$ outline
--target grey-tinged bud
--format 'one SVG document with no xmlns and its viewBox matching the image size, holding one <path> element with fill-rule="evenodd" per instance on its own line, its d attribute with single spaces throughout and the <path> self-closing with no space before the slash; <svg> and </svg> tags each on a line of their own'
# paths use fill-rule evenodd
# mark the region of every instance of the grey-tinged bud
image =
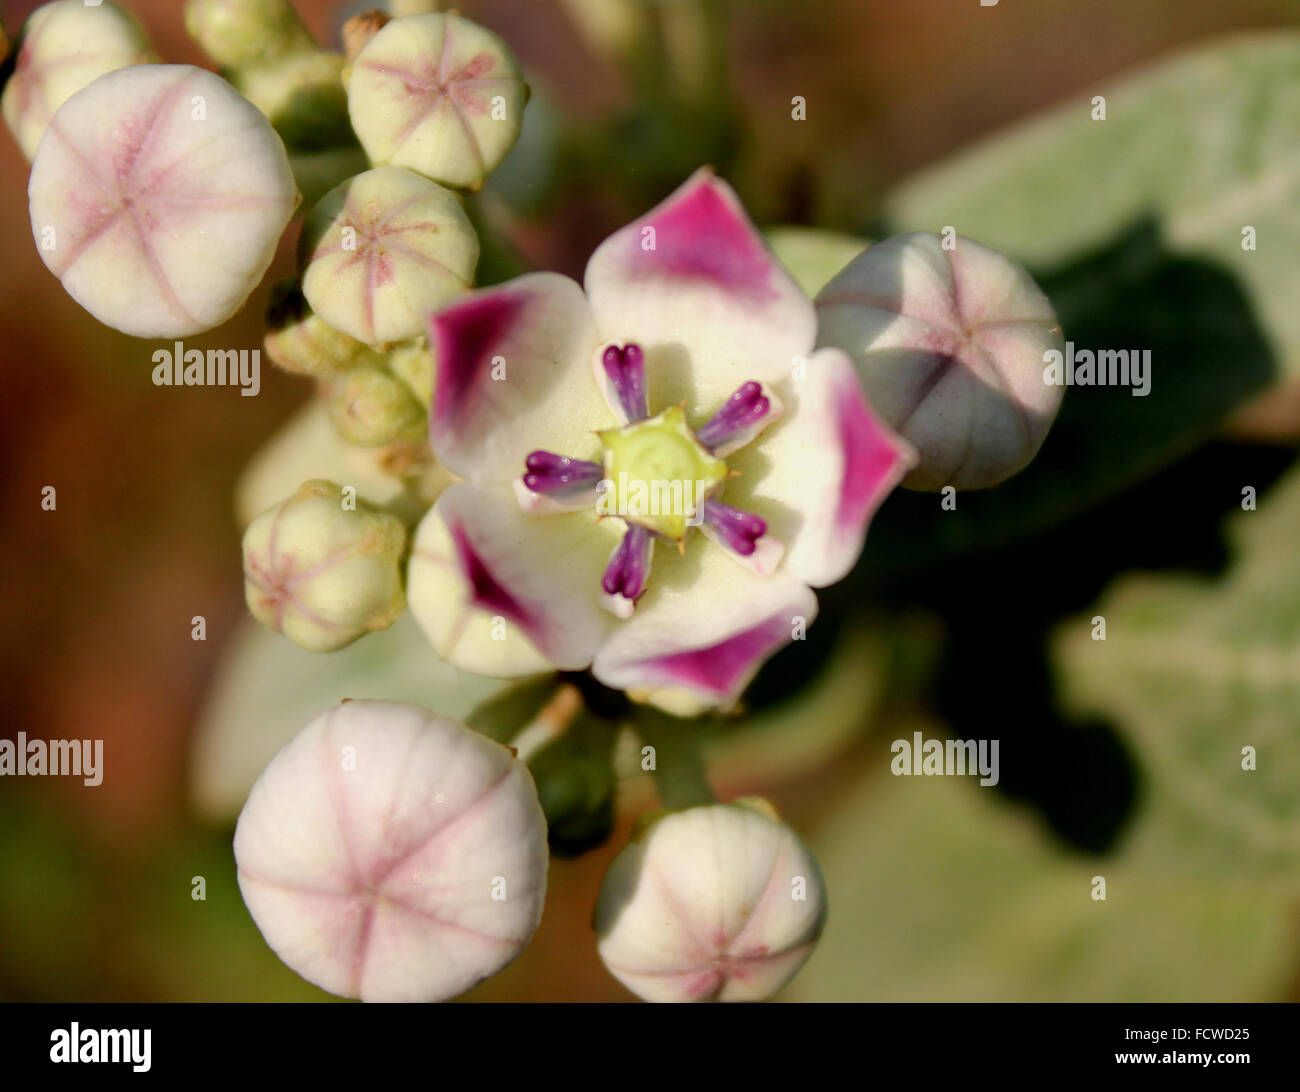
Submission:
<svg viewBox="0 0 1300 1092">
<path fill-rule="evenodd" d="M 331 382 L 329 396 L 331 419 L 342 437 L 349 442 L 364 447 L 375 447 L 395 443 L 419 441 L 427 429 L 427 414 L 405 382 L 382 367 L 361 366 L 350 371 Z"/>
<path fill-rule="evenodd" d="M 255 518 L 244 533 L 243 544 L 246 601 L 251 612 L 260 621 L 310 651 L 331 651 L 345 646 L 368 632 L 388 627 L 406 608 L 399 565 L 407 536 L 399 518 L 372 510 L 357 500 L 354 491 L 323 479 L 305 482 L 294 496 Z"/>
<path fill-rule="evenodd" d="M 439 1001 L 461 994 L 512 961 L 529 944 L 542 916 L 548 868 L 544 817 L 528 769 L 504 747 L 451 720 L 410 704 L 351 700 L 315 718 L 276 755 L 253 786 L 235 829 L 234 849 L 241 895 L 266 942 L 292 970 L 332 993 L 374 1002 Z"/>
<path fill-rule="evenodd" d="M 349 110 L 354 130 L 373 162 L 408 167 L 446 185 L 475 190 L 506 155 L 518 137 L 529 92 L 510 49 L 495 34 L 454 14 L 420 14 L 392 20 L 374 36 L 355 59 L 348 81 Z"/>
<path fill-rule="evenodd" d="M 702 806 L 652 815 L 614 861 L 602 885 L 595 915 L 599 954 L 612 974 L 637 995 L 648 1001 L 754 1001 L 771 997 L 799 970 L 822 932 L 826 913 L 824 883 L 815 858 L 765 801 L 743 800 L 731 804 Z"/>
<path fill-rule="evenodd" d="M 299 198 L 283 145 L 266 118 L 223 79 L 201 69 L 182 65 L 138 65 L 105 74 L 69 99 L 56 113 L 37 151 L 28 187 L 32 232 L 41 257 L 72 297 L 101 322 L 139 337 L 180 337 L 207 330 L 234 315 L 264 274 Z"/>
<path fill-rule="evenodd" d="M 90 7 L 81 0 L 58 0 L 35 9 L 21 28 L 13 73 L 5 86 L 2 101 L 4 118 L 28 161 L 32 160 L 51 118 L 64 102 L 102 75 L 115 70 L 154 59 L 144 30 L 131 14 L 112 2 Z"/>
<path fill-rule="evenodd" d="M 184 17 L 186 31 L 220 66 L 233 68 L 268 65 L 295 54 L 316 51 L 318 47 L 288 0 L 188 0 Z"/>
<path fill-rule="evenodd" d="M 913 233 L 877 243 L 851 262 L 817 295 L 818 345 L 841 347 L 854 359 L 869 400 L 881 417 L 916 448 L 920 461 L 901 484 L 923 490 L 986 488 L 996 485 L 1026 466 L 1036 455 L 1059 409 L 1063 389 L 1044 381 L 1044 353 L 1064 348 L 1063 335 L 1050 302 L 1023 268 L 1001 254 L 962 236 Z"/>
<path fill-rule="evenodd" d="M 307 216 L 299 246 L 303 293 L 313 309 L 331 326 L 373 346 L 389 344 L 422 335 L 427 315 L 469 287 L 478 258 L 478 238 L 456 195 L 416 173 L 399 167 L 381 167 L 356 176 L 329 192 Z"/>
<path fill-rule="evenodd" d="M 318 378 L 330 378 L 362 365 L 383 366 L 384 358 L 364 344 L 332 328 L 310 309 L 295 279 L 277 283 L 272 290 L 267 313 L 268 332 L 264 340 L 265 353 L 276 365 L 288 371 Z"/>
</svg>

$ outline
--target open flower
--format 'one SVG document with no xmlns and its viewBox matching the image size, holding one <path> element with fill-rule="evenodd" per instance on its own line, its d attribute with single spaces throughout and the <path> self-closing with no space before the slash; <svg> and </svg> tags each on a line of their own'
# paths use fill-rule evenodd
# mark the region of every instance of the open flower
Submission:
<svg viewBox="0 0 1300 1092">
<path fill-rule="evenodd" d="M 591 256 L 583 290 L 567 277 L 541 272 L 463 297 L 430 319 L 430 343 L 439 367 L 429 430 L 434 453 L 464 481 L 446 490 L 419 528 L 408 576 L 409 603 L 439 653 L 463 668 L 499 676 L 591 666 L 598 679 L 684 715 L 733 703 L 763 661 L 811 622 L 818 607 L 812 589 L 841 579 L 859 556 L 870 517 L 912 461 L 910 446 L 882 425 L 863 396 L 850 359 L 838 348 L 812 352 L 817 324 L 811 303 L 765 248 L 730 187 L 704 169 L 643 219 L 616 232 Z"/>
</svg>

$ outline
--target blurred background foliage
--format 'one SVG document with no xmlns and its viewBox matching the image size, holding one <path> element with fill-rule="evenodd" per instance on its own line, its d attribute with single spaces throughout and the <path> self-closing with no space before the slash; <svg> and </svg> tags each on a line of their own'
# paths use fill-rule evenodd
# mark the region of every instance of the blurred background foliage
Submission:
<svg viewBox="0 0 1300 1092">
<path fill-rule="evenodd" d="M 1300 4 L 1292 0 L 1048 0 L 983 8 L 972 0 L 459 0 L 458 9 L 502 33 L 521 58 L 534 91 L 521 142 L 470 208 L 487 235 L 480 282 L 540 266 L 579 276 L 592 247 L 708 161 L 734 184 L 777 251 L 811 293 L 872 238 L 949 225 L 1028 264 L 1077 345 L 1152 350 L 1153 392 L 1073 387 L 1037 462 L 997 490 L 961 495 L 956 512 L 940 512 L 937 496 L 896 492 L 879 513 L 858 571 L 822 599 L 822 618 L 754 681 L 745 718 L 699 726 L 718 795 L 767 794 L 819 854 L 831 895 L 829 931 L 787 999 L 1300 999 L 1300 470 L 1293 469 L 1300 426 Z M 306 401 L 309 385 L 265 367 L 261 395 L 152 387 L 148 345 L 98 326 L 41 267 L 26 223 L 25 164 L 10 139 L 0 141 L 3 363 L 4 733 L 105 739 L 105 782 L 94 790 L 57 779 L 0 782 L 0 996 L 9 999 L 324 999 L 268 951 L 240 902 L 229 844 L 235 813 L 265 760 L 315 712 L 346 696 L 412 699 L 461 717 L 503 688 L 438 664 L 409 619 L 340 653 L 315 657 L 254 626 L 244 615 L 236 513 L 275 484 L 240 471 Z M 598 962 L 589 920 L 600 877 L 654 791 L 623 753 L 621 807 L 612 841 L 574 861 L 554 861 L 546 916 L 532 948 L 472 999 L 629 1000 Z M 912 735 L 1000 738 L 1001 784 L 889 776 L 890 742 Z M 166 59 L 201 63 L 172 0 L 128 0 Z M 186 343 L 196 347 L 260 345 L 267 284 L 228 326 Z M 324 44 L 361 4 L 303 0 L 299 6 Z M 292 271 L 292 230 L 268 281 Z M 4 2 L 10 32 L 36 4 Z M 58 487 L 57 512 L 39 510 L 43 485 Z M 1244 225 L 1258 230 L 1258 250 L 1241 250 Z M 207 619 L 207 640 L 190 640 L 193 616 Z M 793 96 L 806 98 L 807 121 L 791 120 Z M 1107 120 L 1092 120 L 1093 96 L 1106 96 Z M 1257 770 L 1241 770 L 1242 747 L 1255 747 Z M 1258 511 L 1242 511 L 1243 488 L 1258 492 Z M 1092 640 L 1094 616 L 1106 617 L 1107 640 Z"/>
</svg>

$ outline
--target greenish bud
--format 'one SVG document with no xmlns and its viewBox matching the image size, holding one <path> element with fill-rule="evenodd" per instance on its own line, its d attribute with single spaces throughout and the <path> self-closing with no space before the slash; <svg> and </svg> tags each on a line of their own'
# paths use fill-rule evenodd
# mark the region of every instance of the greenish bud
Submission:
<svg viewBox="0 0 1300 1092">
<path fill-rule="evenodd" d="M 354 489 L 320 479 L 305 482 L 292 497 L 254 519 L 243 536 L 246 603 L 255 618 L 310 651 L 330 651 L 344 647 L 366 633 L 388 627 L 405 610 L 400 565 L 406 542 L 405 527 L 395 516 L 374 511 L 356 500 Z"/>
<path fill-rule="evenodd" d="M 332 377 L 364 364 L 382 366 L 383 358 L 361 342 L 332 328 L 310 309 L 296 280 L 282 281 L 273 287 L 267 314 L 268 332 L 265 337 L 264 348 L 269 359 L 284 370 L 317 378 Z"/>
<path fill-rule="evenodd" d="M 293 54 L 315 51 L 318 47 L 288 0 L 188 0 L 184 17 L 186 31 L 219 65 L 233 68 L 268 65 Z"/>
<path fill-rule="evenodd" d="M 270 65 L 238 68 L 226 73 L 231 83 L 267 116 L 288 147 L 295 150 L 319 150 L 357 144 L 347 114 L 347 97 L 341 80 L 345 60 L 341 55 L 314 50 L 284 58 Z"/>
<path fill-rule="evenodd" d="M 432 352 L 424 339 L 420 338 L 408 345 L 398 346 L 389 353 L 387 362 L 390 370 L 406 383 L 427 411 L 431 407 L 435 372 Z"/>
<path fill-rule="evenodd" d="M 28 161 L 32 160 L 42 137 L 55 112 L 66 100 L 105 73 L 155 59 L 144 31 L 133 15 L 111 2 L 89 7 L 80 0 L 60 0 L 36 8 L 24 23 L 17 42 L 18 52 L 12 75 L 5 86 L 2 101 L 4 118 Z"/>
<path fill-rule="evenodd" d="M 426 437 L 418 442 L 366 449 L 344 441 L 331 421 L 324 393 L 311 399 L 256 452 L 238 481 L 235 499 L 236 516 L 240 527 L 247 527 L 261 512 L 276 504 L 308 478 L 320 477 L 355 485 L 358 494 L 375 507 L 398 516 L 406 525 L 416 525 L 453 478 L 432 456 Z"/>
<path fill-rule="evenodd" d="M 365 447 L 375 447 L 393 443 L 418 440 L 423 434 L 426 426 L 426 414 L 406 383 L 381 367 L 362 366 L 342 375 L 331 384 L 329 399 L 331 419 L 339 433 L 348 442 Z"/>
</svg>

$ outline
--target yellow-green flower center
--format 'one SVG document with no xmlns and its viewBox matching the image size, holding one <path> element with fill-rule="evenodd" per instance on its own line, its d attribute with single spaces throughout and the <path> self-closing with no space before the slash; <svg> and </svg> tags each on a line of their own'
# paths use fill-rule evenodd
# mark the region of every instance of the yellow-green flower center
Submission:
<svg viewBox="0 0 1300 1092">
<path fill-rule="evenodd" d="M 674 406 L 651 418 L 597 434 L 604 447 L 603 468 L 605 483 L 596 507 L 599 513 L 618 517 L 676 542 L 683 539 L 689 526 L 698 525 L 703 502 L 725 481 L 728 471 L 724 461 L 715 457 L 701 444 L 687 424 L 683 408 Z"/>
</svg>

